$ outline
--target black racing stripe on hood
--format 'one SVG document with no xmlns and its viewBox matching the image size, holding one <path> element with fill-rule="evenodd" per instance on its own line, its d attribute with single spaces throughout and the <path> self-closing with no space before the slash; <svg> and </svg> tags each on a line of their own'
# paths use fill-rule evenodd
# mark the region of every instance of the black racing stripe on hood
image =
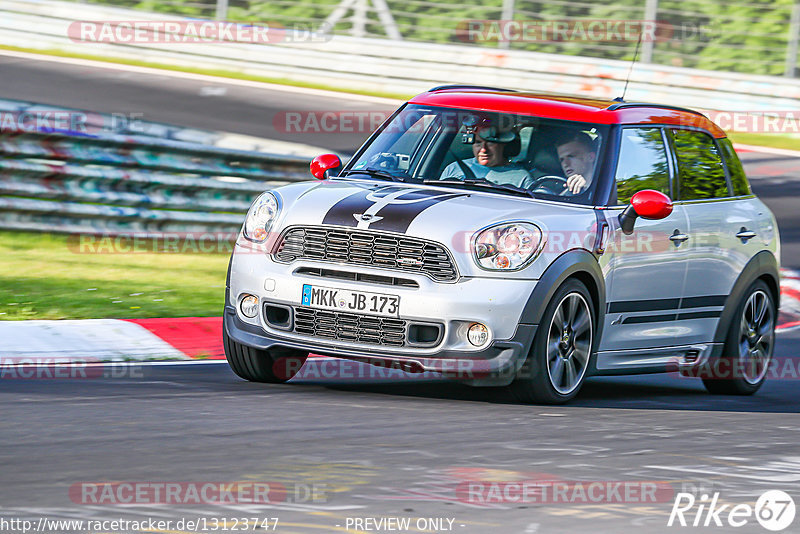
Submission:
<svg viewBox="0 0 800 534">
<path fill-rule="evenodd" d="M 372 203 L 366 200 L 370 190 L 364 190 L 353 194 L 339 201 L 330 208 L 323 219 L 322 224 L 345 226 L 356 226 L 358 222 L 354 216 L 354 214 L 362 213 Z"/>
<path fill-rule="evenodd" d="M 461 193 L 447 193 L 435 190 L 419 189 L 411 189 L 395 186 L 389 186 L 367 191 L 361 191 L 353 194 L 339 201 L 328 211 L 323 219 L 323 224 L 346 226 L 358 226 L 359 222 L 357 217 L 381 202 L 387 196 L 405 191 L 394 200 L 389 202 L 374 213 L 374 221 L 369 223 L 368 228 L 371 229 L 404 233 L 416 217 L 424 210 L 442 201 L 465 195 Z"/>
<path fill-rule="evenodd" d="M 445 194 L 435 197 L 426 199 L 410 205 L 398 204 L 389 205 L 377 212 L 377 216 L 383 218 L 369 225 L 370 229 L 398 232 L 405 233 L 415 218 L 426 209 L 436 204 L 459 196 L 464 196 L 461 194 Z"/>
</svg>

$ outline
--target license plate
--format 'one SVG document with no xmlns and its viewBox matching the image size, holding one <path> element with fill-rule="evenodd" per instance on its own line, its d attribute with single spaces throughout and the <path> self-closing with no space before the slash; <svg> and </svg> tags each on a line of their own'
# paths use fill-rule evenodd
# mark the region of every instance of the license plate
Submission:
<svg viewBox="0 0 800 534">
<path fill-rule="evenodd" d="M 315 308 L 357 313 L 365 313 L 390 317 L 397 317 L 399 313 L 400 296 L 339 289 L 303 284 L 301 305 Z"/>
</svg>

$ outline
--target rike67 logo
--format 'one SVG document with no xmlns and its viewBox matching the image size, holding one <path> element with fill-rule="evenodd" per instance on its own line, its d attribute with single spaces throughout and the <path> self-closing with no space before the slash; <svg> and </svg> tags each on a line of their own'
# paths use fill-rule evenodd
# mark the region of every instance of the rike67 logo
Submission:
<svg viewBox="0 0 800 534">
<path fill-rule="evenodd" d="M 770 490 L 765 492 L 759 497 L 754 506 L 742 503 L 733 505 L 729 503 L 723 504 L 719 502 L 720 492 L 715 492 L 709 501 L 709 495 L 702 495 L 698 502 L 692 493 L 677 493 L 675 500 L 666 526 L 697 527 L 726 527 L 739 528 L 751 523 L 754 518 L 764 529 L 776 532 L 785 530 L 793 523 L 796 511 L 792 497 L 785 492 L 778 490 Z"/>
</svg>

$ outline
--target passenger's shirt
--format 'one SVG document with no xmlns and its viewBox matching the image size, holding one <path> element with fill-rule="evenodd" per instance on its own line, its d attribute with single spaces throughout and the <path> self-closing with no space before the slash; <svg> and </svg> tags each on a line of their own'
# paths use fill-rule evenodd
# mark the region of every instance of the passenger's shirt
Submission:
<svg viewBox="0 0 800 534">
<path fill-rule="evenodd" d="M 528 188 L 535 180 L 524 167 L 517 163 L 511 163 L 501 166 L 490 167 L 479 164 L 475 157 L 462 161 L 463 165 L 467 166 L 478 179 L 482 178 L 498 184 L 508 184 L 524 188 Z M 453 162 L 446 167 L 442 173 L 440 179 L 447 179 L 452 178 L 461 179 L 465 178 L 465 174 L 458 162 Z"/>
</svg>

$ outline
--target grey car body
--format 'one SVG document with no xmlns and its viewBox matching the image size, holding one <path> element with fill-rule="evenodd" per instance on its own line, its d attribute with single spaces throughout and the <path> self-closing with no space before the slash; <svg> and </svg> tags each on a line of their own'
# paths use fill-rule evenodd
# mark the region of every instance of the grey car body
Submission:
<svg viewBox="0 0 800 534">
<path fill-rule="evenodd" d="M 547 348 L 548 338 L 541 330 L 554 327 L 565 284 L 579 286 L 563 309 L 585 305 L 590 313 L 589 359 L 582 370 L 575 364 L 577 387 L 586 376 L 677 371 L 689 374 L 725 357 L 742 317 L 755 282 L 767 286 L 769 301 L 764 306 L 776 314 L 779 295 L 779 238 L 774 215 L 750 191 L 731 144 L 704 122 L 687 126 L 649 118 L 625 123 L 632 110 L 654 110 L 680 117 L 692 112 L 657 105 L 573 102 L 574 109 L 617 111 L 603 136 L 591 195 L 579 202 L 545 193 L 536 198 L 491 188 L 438 185 L 435 179 L 395 181 L 354 172 L 381 134 L 378 130 L 338 176 L 284 186 L 271 191 L 275 215 L 269 221 L 269 237 L 260 244 L 240 234 L 229 265 L 224 318 L 226 349 L 234 371 L 250 380 L 283 381 L 291 376 L 254 372 L 248 366 L 262 359 L 273 366 L 278 355 L 313 353 L 383 365 L 394 365 L 411 372 L 437 371 L 475 385 L 511 385 L 522 380 L 526 388 L 537 386 L 520 378 L 529 359 L 549 357 L 537 352 L 537 339 Z M 514 270 L 488 270 L 475 259 L 476 235 L 486 228 L 519 222 L 542 231 L 530 260 Z M 693 191 L 682 173 L 681 134 L 685 131 L 691 143 L 700 133 L 712 142 L 721 181 L 713 193 Z M 304 305 L 303 294 L 310 287 L 400 298 L 395 316 L 337 311 L 335 301 L 324 309 Z M 637 218 L 632 234 L 623 231 L 620 217 L 630 203 L 619 191 L 665 178 L 665 194 L 671 197 L 672 213 L 661 219 Z M 625 169 L 625 160 L 642 159 L 640 137 L 644 132 L 664 155 L 656 155 L 650 182 L 641 169 Z M 426 94 L 499 100 L 521 98 L 512 92 L 445 87 Z M 556 395 L 525 397 L 552 403 L 570 399 L 578 390 L 556 385 Z M 485 326 L 489 341 L 480 347 L 470 342 L 467 329 L 477 323 Z M 251 318 L 242 313 L 242 301 L 257 302 L 257 312 Z M 539 115 L 553 100 L 524 95 L 546 107 L 529 113 Z M 764 365 L 768 365 L 772 347 L 764 336 Z M 429 104 L 424 97 L 411 102 L 412 106 Z M 560 169 L 550 161 L 550 175 Z"/>
</svg>

